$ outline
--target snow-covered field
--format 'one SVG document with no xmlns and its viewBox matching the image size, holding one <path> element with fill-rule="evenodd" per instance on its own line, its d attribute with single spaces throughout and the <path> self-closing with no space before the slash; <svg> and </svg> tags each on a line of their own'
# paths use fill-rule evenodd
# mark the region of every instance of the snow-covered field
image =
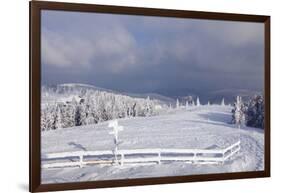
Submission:
<svg viewBox="0 0 281 193">
<path fill-rule="evenodd" d="M 93 165 L 80 168 L 76 167 L 68 168 L 42 169 L 41 178 L 42 183 L 56 183 L 85 181 L 137 178 L 150 177 L 175 176 L 197 174 L 233 172 L 251 171 L 264 170 L 264 133 L 262 129 L 244 127 L 240 130 L 234 125 L 228 123 L 231 121 L 231 106 L 225 106 L 213 105 L 209 106 L 192 107 L 179 109 L 172 109 L 168 114 L 150 117 L 139 117 L 120 119 L 118 123 L 124 127 L 124 131 L 119 132 L 119 139 L 121 142 L 119 149 L 163 148 L 212 149 L 223 149 L 236 142 L 241 139 L 241 149 L 237 155 L 232 159 L 223 164 L 211 165 L 203 165 L 189 164 L 182 162 L 174 162 L 165 164 L 135 165 L 126 165 L 122 166 L 110 165 Z M 109 134 L 111 128 L 108 128 L 108 122 L 104 122 L 99 124 L 54 130 L 46 132 L 42 132 L 41 141 L 41 147 L 42 154 L 60 152 L 86 150 L 114 150 L 113 136 Z"/>
</svg>

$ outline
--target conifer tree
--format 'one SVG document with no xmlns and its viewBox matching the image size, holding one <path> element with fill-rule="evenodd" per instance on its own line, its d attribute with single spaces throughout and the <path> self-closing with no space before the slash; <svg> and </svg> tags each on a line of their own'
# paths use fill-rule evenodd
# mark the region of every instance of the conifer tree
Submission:
<svg viewBox="0 0 281 193">
<path fill-rule="evenodd" d="M 252 98 L 251 99 L 248 105 L 247 112 L 247 126 L 262 128 L 264 128 L 264 100 L 262 96 L 257 95 Z"/>
<path fill-rule="evenodd" d="M 221 104 L 221 106 L 225 106 L 225 102 L 223 97 L 222 99 Z"/>
<path fill-rule="evenodd" d="M 179 109 L 180 105 L 179 100 L 177 98 L 176 104 L 176 108 Z"/>
<path fill-rule="evenodd" d="M 186 109 L 188 109 L 189 105 L 187 100 L 186 103 Z"/>
<path fill-rule="evenodd" d="M 196 106 L 200 106 L 201 105 L 200 102 L 199 97 L 197 97 L 196 104 Z"/>
<path fill-rule="evenodd" d="M 239 96 L 237 96 L 236 101 L 234 104 L 234 109 L 232 110 L 233 116 L 232 114 L 233 119 L 232 117 L 232 122 L 238 126 L 239 129 L 240 127 L 245 125 L 245 107 L 243 103 L 242 98 Z"/>
</svg>

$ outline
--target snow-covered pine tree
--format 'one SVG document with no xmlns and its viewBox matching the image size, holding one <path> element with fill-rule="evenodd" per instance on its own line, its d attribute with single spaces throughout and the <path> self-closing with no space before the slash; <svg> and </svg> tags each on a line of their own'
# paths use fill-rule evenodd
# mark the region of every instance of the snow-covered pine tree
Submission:
<svg viewBox="0 0 281 193">
<path fill-rule="evenodd" d="M 104 110 L 104 118 L 105 122 L 107 120 L 112 120 L 113 118 L 113 113 L 114 115 L 113 108 L 114 104 L 113 97 L 110 93 L 109 95 L 105 95 L 105 100 L 104 105 L 105 103 Z"/>
<path fill-rule="evenodd" d="M 236 101 L 234 104 L 234 109 L 232 111 L 233 115 L 232 116 L 232 123 L 236 124 L 238 127 L 239 129 L 240 127 L 245 125 L 245 107 L 243 103 L 242 98 L 239 96 L 237 96 Z"/>
<path fill-rule="evenodd" d="M 81 110 L 81 125 L 86 125 L 87 123 L 87 117 L 89 113 L 89 108 L 87 104 L 86 104 L 84 99 L 82 98 L 80 101 L 79 106 L 80 104 Z"/>
<path fill-rule="evenodd" d="M 176 101 L 176 108 L 179 109 L 180 105 L 178 98 Z"/>
<path fill-rule="evenodd" d="M 71 127 L 75 126 L 75 118 L 74 120 L 75 114 L 75 108 L 72 104 L 68 103 L 67 104 L 63 106 L 62 111 L 62 120 L 63 118 L 62 127 L 64 128 Z"/>
<path fill-rule="evenodd" d="M 106 101 L 107 103 L 106 94 L 104 92 L 100 92 L 99 98 L 100 97 L 98 100 L 98 107 L 99 121 L 107 121 L 108 119 L 108 112 L 106 110 Z"/>
<path fill-rule="evenodd" d="M 46 105 L 43 110 L 44 112 L 45 110 L 45 130 L 51 130 L 56 128 L 54 128 L 54 124 L 55 110 L 54 105 Z"/>
<path fill-rule="evenodd" d="M 60 104 L 56 104 L 56 107 L 54 119 L 54 129 L 59 129 L 63 127 L 62 113 L 61 109 Z"/>
<path fill-rule="evenodd" d="M 185 107 L 186 107 L 187 110 L 189 106 L 188 101 L 187 99 L 186 103 Z"/>
<path fill-rule="evenodd" d="M 208 100 L 207 106 L 210 106 L 210 102 Z"/>
<path fill-rule="evenodd" d="M 246 116 L 247 114 L 247 126 L 262 128 L 264 128 L 264 100 L 263 96 L 257 95 L 252 98 L 251 98 L 249 103 L 248 106 Z"/>
<path fill-rule="evenodd" d="M 54 123 L 56 122 L 54 121 L 55 115 L 55 105 L 48 105 L 43 109 L 45 116 L 44 114 L 45 118 L 44 122 L 45 126 L 45 130 L 48 130 L 55 129 Z"/>
<path fill-rule="evenodd" d="M 83 108 L 85 116 L 85 120 L 83 121 L 85 125 L 93 124 L 95 123 L 94 118 L 92 111 L 92 107 L 91 109 L 93 103 L 91 97 L 91 92 L 86 90 L 84 95 L 85 99 L 83 103 L 84 103 L 83 106 L 84 106 Z"/>
<path fill-rule="evenodd" d="M 115 99 L 114 102 L 114 104 L 112 108 L 113 108 L 113 112 L 112 115 L 113 119 L 115 119 L 122 118 L 120 117 L 121 115 L 120 111 L 121 113 L 120 106 L 117 99 Z"/>
<path fill-rule="evenodd" d="M 199 97 L 197 97 L 196 104 L 196 106 L 200 106 L 201 105 L 200 102 Z"/>
<path fill-rule="evenodd" d="M 224 98 L 222 98 L 221 105 L 221 106 L 225 106 L 225 102 Z"/>
<path fill-rule="evenodd" d="M 40 119 L 41 117 L 40 123 L 41 127 L 41 131 L 45 131 L 48 130 L 48 125 L 47 124 L 48 120 L 47 119 L 47 114 L 46 109 L 47 108 L 41 110 L 41 115 Z"/>
<path fill-rule="evenodd" d="M 157 115 L 158 113 L 156 109 L 156 104 L 154 100 L 151 100 L 151 116 Z"/>
<path fill-rule="evenodd" d="M 81 114 L 83 114 L 81 105 L 78 104 L 75 108 L 75 126 L 81 126 L 83 123 L 83 115 Z"/>
<path fill-rule="evenodd" d="M 60 104 L 56 102 L 45 106 L 44 107 L 41 112 L 41 122 L 42 122 L 41 126 L 42 130 L 56 129 L 57 127 L 62 128 L 83 125 L 93 124 L 108 120 L 119 118 L 123 118 L 127 116 L 150 116 L 155 115 L 159 112 L 156 107 L 160 105 L 157 100 L 150 100 L 150 98 L 145 99 L 137 98 L 133 98 L 128 96 L 116 94 L 100 91 L 84 91 L 78 95 L 80 96 L 74 95 L 72 101 L 68 101 Z M 59 105 L 60 114 L 57 113 L 57 105 Z M 57 122 L 59 118 L 61 121 Z M 62 124 L 59 127 L 58 124 Z"/>
<path fill-rule="evenodd" d="M 136 102 L 135 101 L 134 110 L 134 116 L 138 116 L 139 108 Z"/>
<path fill-rule="evenodd" d="M 151 114 L 150 98 L 149 95 L 146 100 L 145 107 L 145 114 L 144 112 L 145 116 L 150 116 Z"/>
</svg>

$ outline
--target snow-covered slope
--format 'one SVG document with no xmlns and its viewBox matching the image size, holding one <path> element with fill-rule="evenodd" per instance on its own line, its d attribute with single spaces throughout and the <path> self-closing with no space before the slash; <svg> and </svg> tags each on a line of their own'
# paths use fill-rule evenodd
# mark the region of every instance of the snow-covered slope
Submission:
<svg viewBox="0 0 281 193">
<path fill-rule="evenodd" d="M 121 140 L 120 149 L 153 148 L 186 148 L 217 149 L 224 148 L 241 139 L 241 150 L 233 160 L 228 161 L 222 165 L 192 165 L 181 162 L 157 165 L 138 165 L 118 167 L 119 166 L 106 166 L 99 165 L 82 168 L 46 169 L 42 169 L 42 183 L 48 183 L 78 181 L 101 180 L 132 178 L 185 175 L 211 173 L 234 172 L 263 170 L 264 164 L 263 156 L 264 154 L 264 137 L 263 130 L 254 128 L 245 127 L 239 131 L 234 125 L 228 124 L 231 119 L 231 107 L 227 106 L 210 106 L 190 107 L 188 110 L 184 109 L 172 109 L 168 114 L 151 117 L 138 117 L 119 120 L 119 124 L 124 126 L 124 131 L 119 133 L 119 140 Z M 82 150 L 111 150 L 114 148 L 113 137 L 109 133 L 108 122 L 98 124 L 78 127 L 68 128 L 46 132 L 42 132 L 42 153 L 49 153 Z"/>
</svg>

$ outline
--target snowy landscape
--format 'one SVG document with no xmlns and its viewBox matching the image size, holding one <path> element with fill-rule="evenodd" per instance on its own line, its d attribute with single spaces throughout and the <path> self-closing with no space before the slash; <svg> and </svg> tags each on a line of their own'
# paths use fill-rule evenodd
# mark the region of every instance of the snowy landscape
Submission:
<svg viewBox="0 0 281 193">
<path fill-rule="evenodd" d="M 194 101 L 188 101 L 182 103 L 175 99 L 175 104 L 169 104 L 159 100 L 147 98 L 135 98 L 99 89 L 81 89 L 81 85 L 64 85 L 64 91 L 51 89 L 43 91 L 42 106 L 42 111 L 55 107 L 54 113 L 48 112 L 48 120 L 55 124 L 48 129 L 42 126 L 42 164 L 54 163 L 77 162 L 74 157 L 69 156 L 62 159 L 47 159 L 46 155 L 53 153 L 89 151 L 109 151 L 114 152 L 116 146 L 113 135 L 109 132 L 113 129 L 108 125 L 113 120 L 118 120 L 118 124 L 123 126 L 123 130 L 119 132 L 118 141 L 118 150 L 181 149 L 219 150 L 224 149 L 239 141 L 241 142 L 239 151 L 223 162 L 218 162 L 202 164 L 185 161 L 164 161 L 159 164 L 153 160 L 141 163 L 120 164 L 114 161 L 114 156 L 89 157 L 85 160 L 101 160 L 80 167 L 76 165 L 56 166 L 48 168 L 42 168 L 42 183 L 58 183 L 78 181 L 103 180 L 135 178 L 188 175 L 197 174 L 254 171 L 263 170 L 264 164 L 264 131 L 260 128 L 248 127 L 242 124 L 240 130 L 236 123 L 232 125 L 234 104 L 224 104 L 224 100 L 219 104 L 200 104 L 199 97 Z M 123 111 L 119 108 L 118 113 L 113 111 L 114 105 L 107 97 L 103 100 L 105 107 L 111 108 L 112 117 L 103 115 L 101 111 L 95 113 L 108 118 L 94 122 L 88 121 L 93 119 L 89 112 L 93 112 L 90 100 L 91 96 L 96 96 L 97 93 L 116 97 L 127 100 L 128 107 Z M 73 126 L 63 128 L 64 123 L 63 119 L 66 115 L 70 116 L 66 119 L 69 123 L 69 117 L 73 117 Z M 135 113 L 132 107 L 136 106 L 131 100 L 140 102 L 139 113 Z M 76 105 L 74 111 L 63 111 L 69 104 Z M 89 104 L 85 104 L 84 97 L 88 99 Z M 87 113 L 81 111 L 87 107 Z M 46 99 L 48 104 L 43 103 Z"/>
<path fill-rule="evenodd" d="M 264 170 L 264 124 L 264 24 L 259 22 L 246 22 L 169 17 L 113 14 L 47 10 L 41 10 L 41 50 L 40 54 L 41 62 L 41 123 L 41 184 L 122 179 L 127 179 L 221 173 L 257 171 Z"/>
</svg>

